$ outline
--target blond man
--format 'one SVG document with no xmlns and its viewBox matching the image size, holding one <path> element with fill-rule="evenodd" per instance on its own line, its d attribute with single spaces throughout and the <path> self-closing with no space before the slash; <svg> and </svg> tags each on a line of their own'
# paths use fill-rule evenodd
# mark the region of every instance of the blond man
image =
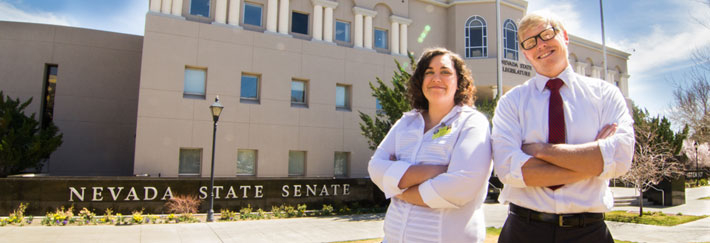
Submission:
<svg viewBox="0 0 710 243">
<path fill-rule="evenodd" d="M 629 113 L 623 96 L 618 88 L 607 82 L 575 73 L 568 61 L 568 35 L 561 22 L 553 18 L 530 13 L 520 21 L 518 37 L 523 53 L 537 73 L 534 77 L 506 93 L 498 103 L 493 120 L 492 141 L 495 170 L 499 178 L 505 185 L 499 200 L 509 206 L 509 213 L 498 242 L 614 242 L 604 222 L 604 213 L 613 207 L 613 197 L 608 186 L 609 179 L 623 175 L 630 168 L 634 145 L 633 121 Z"/>
</svg>

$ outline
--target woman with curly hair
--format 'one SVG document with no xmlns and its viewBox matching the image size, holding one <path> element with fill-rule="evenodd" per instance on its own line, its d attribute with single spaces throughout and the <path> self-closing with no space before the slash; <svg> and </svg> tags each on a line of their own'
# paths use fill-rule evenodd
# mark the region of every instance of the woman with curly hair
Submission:
<svg viewBox="0 0 710 243">
<path fill-rule="evenodd" d="M 385 242 L 481 242 L 486 238 L 482 206 L 487 190 L 488 180 L 491 173 L 491 150 L 489 124 L 487 118 L 472 107 L 475 90 L 471 73 L 458 55 L 443 48 L 426 49 L 418 61 L 414 74 L 409 81 L 408 98 L 413 110 L 405 113 L 392 127 L 375 152 L 369 163 L 368 171 L 372 180 L 391 200 L 384 221 Z"/>
</svg>

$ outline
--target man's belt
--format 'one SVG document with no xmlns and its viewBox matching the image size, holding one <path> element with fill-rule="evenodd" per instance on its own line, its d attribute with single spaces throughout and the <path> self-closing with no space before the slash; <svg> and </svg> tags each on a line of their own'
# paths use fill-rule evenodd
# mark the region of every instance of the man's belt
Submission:
<svg viewBox="0 0 710 243">
<path fill-rule="evenodd" d="M 588 213 L 566 214 L 555 214 L 540 212 L 526 208 L 510 203 L 509 213 L 525 219 L 552 224 L 562 227 L 583 227 L 586 225 L 598 222 L 604 220 L 604 213 Z"/>
</svg>

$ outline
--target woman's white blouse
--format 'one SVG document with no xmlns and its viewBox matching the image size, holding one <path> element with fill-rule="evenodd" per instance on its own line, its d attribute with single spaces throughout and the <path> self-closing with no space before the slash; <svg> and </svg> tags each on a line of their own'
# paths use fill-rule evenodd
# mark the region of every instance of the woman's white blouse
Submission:
<svg viewBox="0 0 710 243">
<path fill-rule="evenodd" d="M 488 121 L 484 115 L 469 106 L 455 106 L 442 120 L 441 124 L 424 133 L 424 121 L 420 112 L 412 111 L 405 113 L 392 127 L 375 152 L 369 163 L 368 169 L 371 179 L 385 194 L 386 198 L 392 198 L 384 221 L 385 242 L 482 242 L 485 238 L 485 229 L 483 211 L 481 207 L 487 191 L 488 180 L 492 170 L 491 157 L 490 128 Z M 419 187 L 419 192 L 423 200 L 429 207 L 422 207 L 407 203 L 394 197 L 407 189 L 398 189 L 399 181 L 410 165 L 425 164 L 448 165 L 448 171 L 424 182 Z M 451 131 L 442 136 L 434 136 L 443 126 L 450 126 Z M 396 155 L 397 161 L 390 160 L 390 155 Z"/>
</svg>

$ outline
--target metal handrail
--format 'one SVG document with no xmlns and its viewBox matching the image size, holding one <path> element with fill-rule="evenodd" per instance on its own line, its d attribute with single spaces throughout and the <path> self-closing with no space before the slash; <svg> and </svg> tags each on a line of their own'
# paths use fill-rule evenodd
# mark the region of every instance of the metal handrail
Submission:
<svg viewBox="0 0 710 243">
<path fill-rule="evenodd" d="M 663 190 L 657 188 L 652 185 L 649 185 L 649 187 L 657 191 L 660 191 L 662 194 L 662 206 L 665 206 L 665 197 L 664 193 L 665 194 Z"/>
</svg>

